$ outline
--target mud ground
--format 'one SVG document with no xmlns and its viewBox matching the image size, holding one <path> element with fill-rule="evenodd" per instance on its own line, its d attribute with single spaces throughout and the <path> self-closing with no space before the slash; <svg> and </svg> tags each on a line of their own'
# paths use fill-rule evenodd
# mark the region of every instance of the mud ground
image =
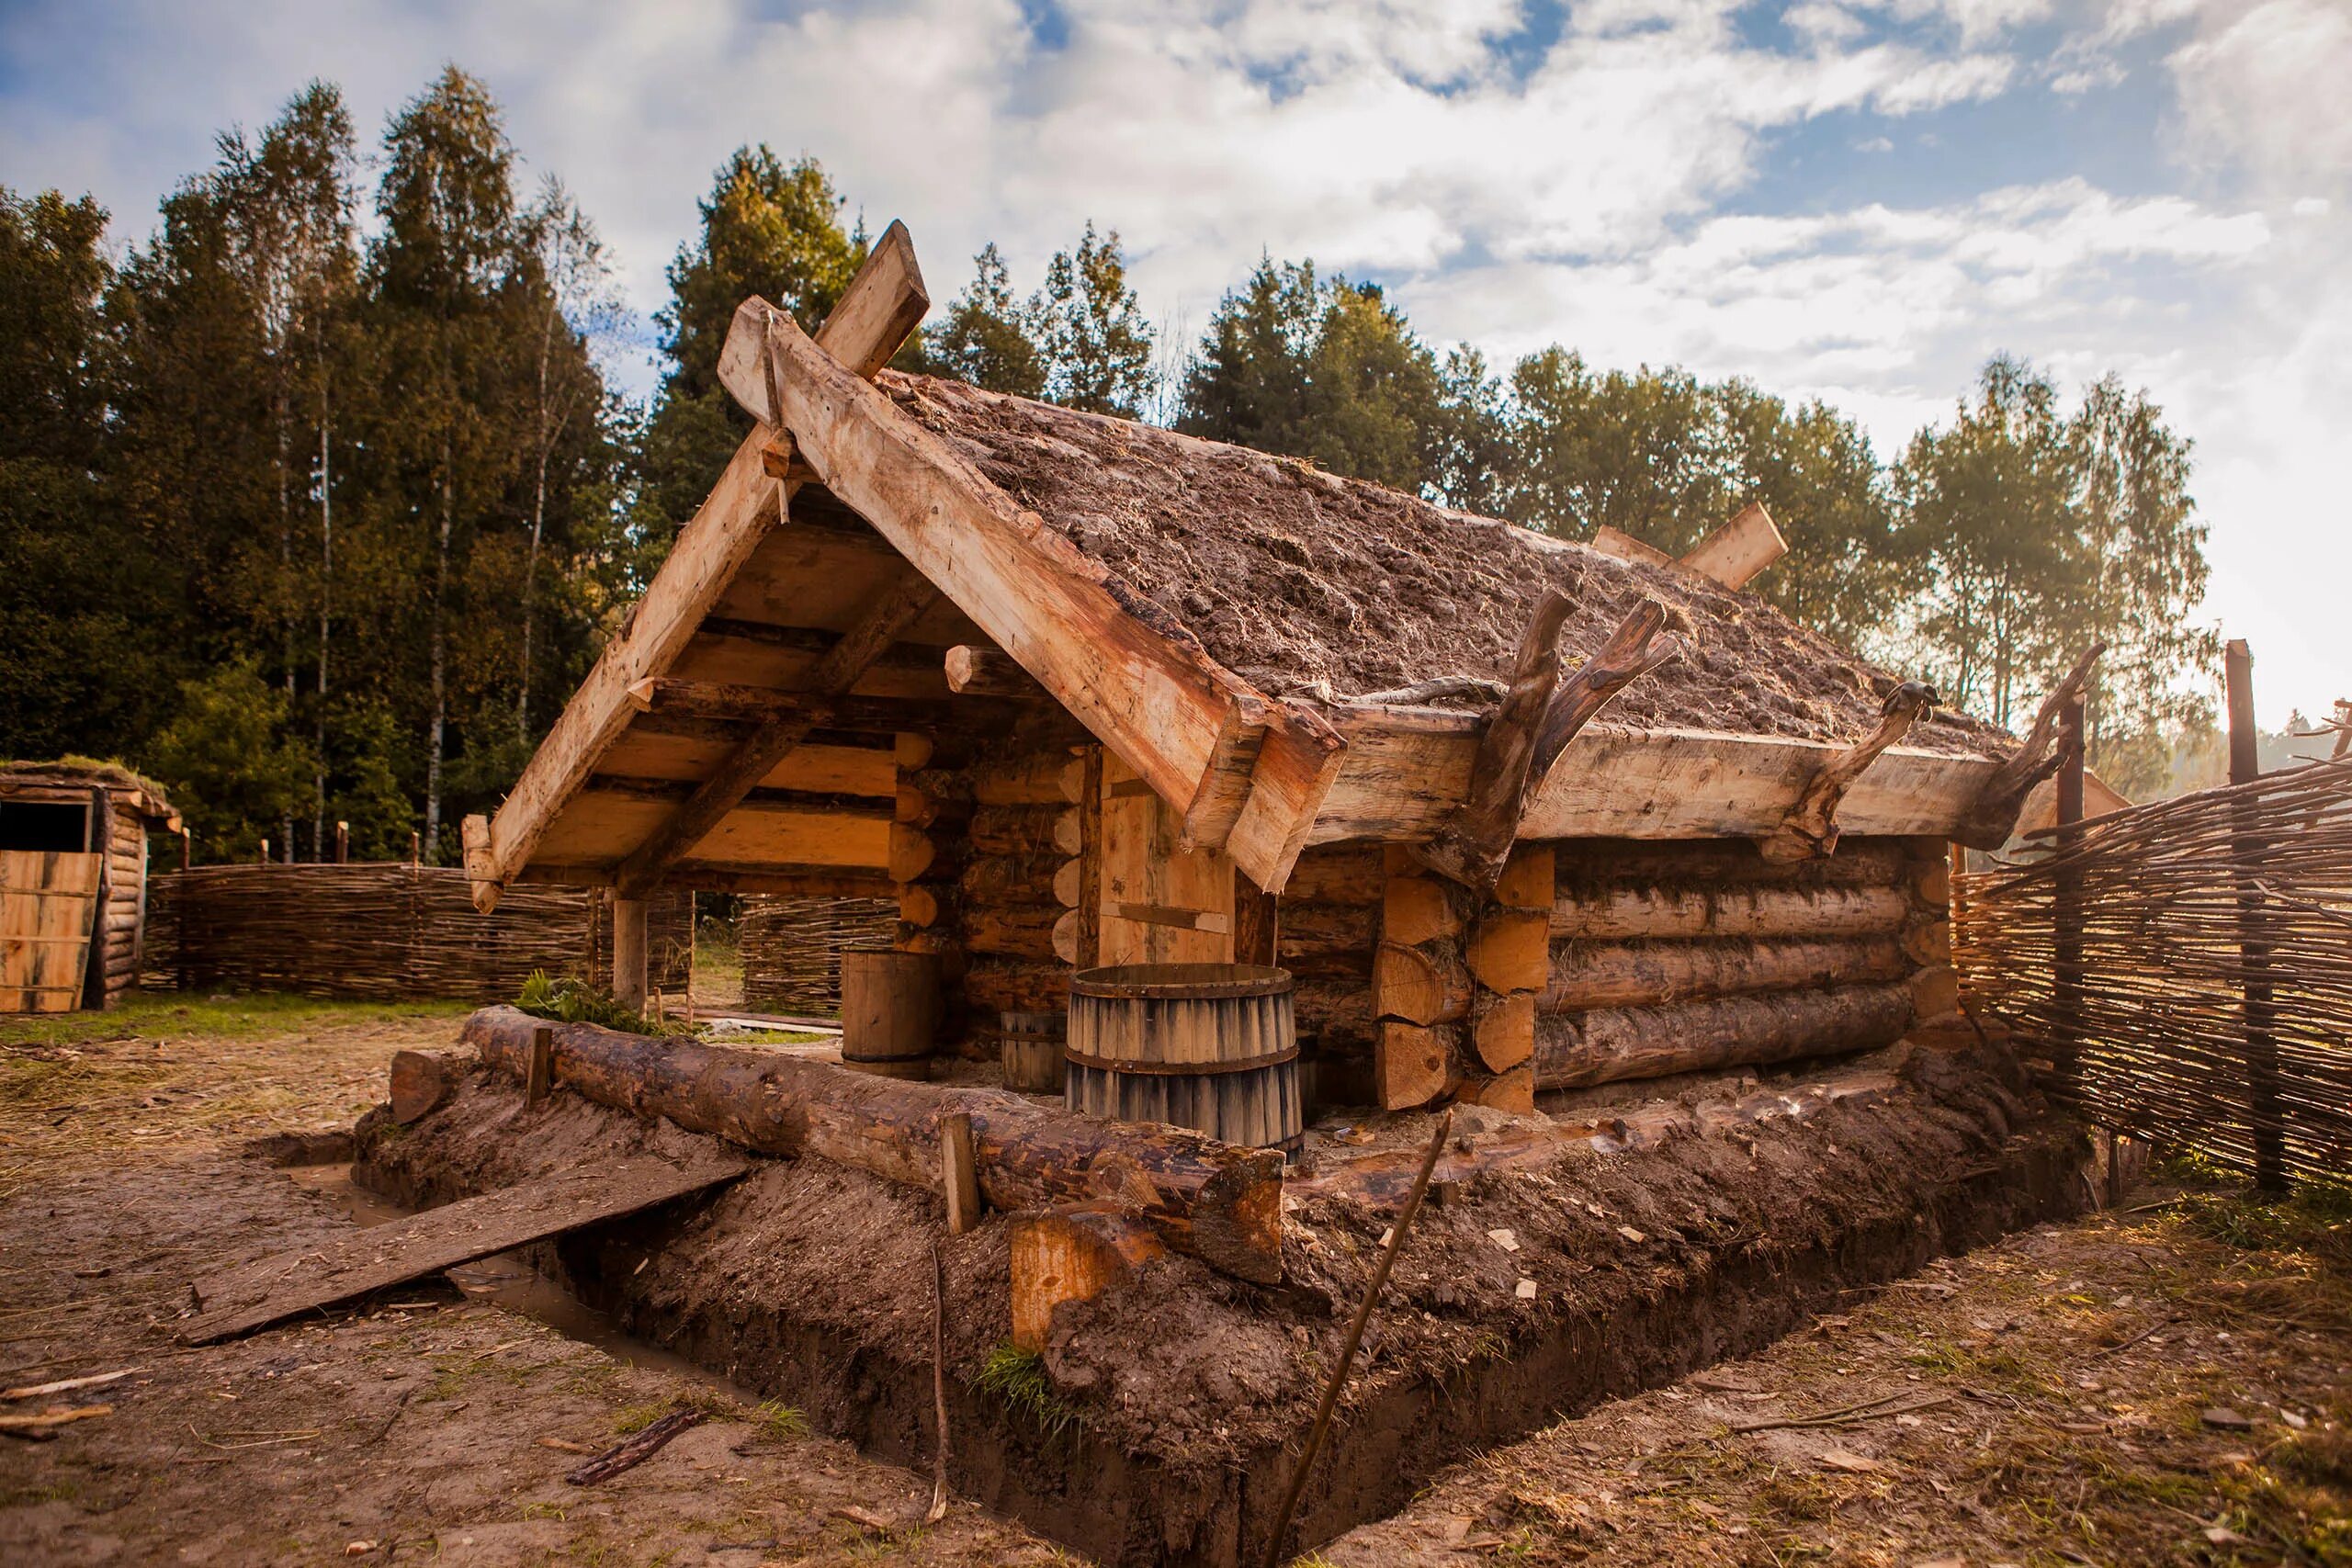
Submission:
<svg viewBox="0 0 2352 1568">
<path fill-rule="evenodd" d="M 393 1050 L 449 1043 L 462 1009 L 420 1017 L 321 1004 L 264 1015 L 277 1030 L 236 1039 L 184 1033 L 169 1006 L 143 1005 L 69 1042 L 11 1039 L 15 1021 L 0 1021 L 0 1168 L 12 1184 L 0 1200 L 0 1386 L 139 1369 L 105 1388 L 0 1405 L 12 1414 L 63 1402 L 113 1406 L 40 1444 L 0 1436 L 0 1563 L 429 1562 L 467 1564 L 1023 1564 L 1065 1561 L 1057 1550 L 960 1502 L 937 1527 L 923 1526 L 930 1481 L 805 1433 L 788 1407 L 753 1403 L 682 1368 L 631 1364 L 437 1280 L 395 1290 L 373 1303 L 216 1347 L 182 1348 L 170 1337 L 192 1273 L 331 1234 L 352 1223 L 326 1196 L 242 1151 L 246 1138 L 277 1128 L 344 1127 L 382 1095 Z M 684 1402 L 714 1413 L 644 1464 L 593 1490 L 566 1485 L 564 1472 Z"/>
<path fill-rule="evenodd" d="M 629 1362 L 439 1281 L 223 1347 L 183 1349 L 169 1337 L 191 1274 L 350 1224 L 329 1199 L 241 1151 L 259 1133 L 345 1126 L 379 1097 L 392 1050 L 447 1043 L 458 1014 L 311 1004 L 237 1011 L 145 1003 L 68 1031 L 0 1021 L 0 1386 L 139 1368 L 131 1378 L 59 1400 L 112 1406 L 42 1444 L 0 1437 L 0 1561 L 11 1562 L 420 1561 L 501 1563 L 1047 1562 L 1066 1555 L 965 1502 L 925 1529 L 928 1479 L 798 1432 L 794 1416 L 673 1367 Z M 2352 1243 L 2346 1219 L 2199 1196 L 2165 1208 L 2030 1232 L 1855 1302 L 1764 1353 L 1596 1411 L 1448 1472 L 1401 1514 L 1327 1547 L 1328 1562 L 2351 1562 Z M 716 1414 L 638 1470 L 590 1491 L 562 1482 L 580 1456 L 684 1401 Z M 1724 1435 L 1726 1425 L 1834 1409 L 1893 1394 L 1887 1412 L 1839 1425 Z"/>
</svg>

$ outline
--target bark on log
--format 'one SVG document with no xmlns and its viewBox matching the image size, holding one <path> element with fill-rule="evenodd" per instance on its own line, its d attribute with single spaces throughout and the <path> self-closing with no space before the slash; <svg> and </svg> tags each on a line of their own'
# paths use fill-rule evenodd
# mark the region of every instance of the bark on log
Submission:
<svg viewBox="0 0 2352 1568">
<path fill-rule="evenodd" d="M 989 1206 L 1006 1212 L 1108 1199 L 1128 1206 L 1169 1243 L 1236 1277 L 1270 1284 L 1281 1280 L 1281 1152 L 1240 1149 L 1180 1129 L 1110 1123 L 1067 1114 L 998 1089 L 957 1089 L 852 1073 L 834 1065 L 783 1055 L 626 1034 L 584 1024 L 556 1025 L 556 1081 L 601 1104 L 673 1122 L 774 1156 L 812 1155 L 934 1191 L 942 1180 L 940 1119 L 959 1111 L 971 1117 L 979 1194 Z M 461 1034 L 490 1066 L 519 1077 L 537 1021 L 508 1007 L 474 1012 Z"/>
<path fill-rule="evenodd" d="M 1787 939 L 1720 938 L 1693 941 L 1589 942 L 1568 939 L 1554 943 L 1550 979 L 1542 998 L 1543 1011 L 1569 1011 L 1598 1008 L 1656 1006 L 1706 998 L 1904 978 L 1912 967 L 1900 937 L 1886 934 L 1859 938 Z"/>
<path fill-rule="evenodd" d="M 1070 968 L 1063 964 L 990 956 L 974 960 L 963 980 L 964 994 L 971 1006 L 982 1012 L 1061 1010 L 1068 1003 Z"/>
<path fill-rule="evenodd" d="M 973 770 L 969 779 L 972 796 L 980 806 L 1067 806 L 1081 803 L 1085 771 L 1083 760 L 1062 752 L 1046 752 L 1007 761 L 986 763 Z"/>
<path fill-rule="evenodd" d="M 1286 918 L 1293 904 L 1318 904 L 1376 907 L 1383 898 L 1386 877 L 1381 848 L 1373 845 L 1345 844 L 1311 847 L 1301 854 L 1281 896 Z"/>
<path fill-rule="evenodd" d="M 1057 882 L 1065 862 L 1056 853 L 1038 855 L 978 855 L 967 864 L 959 880 L 963 896 L 974 905 L 999 905 L 1058 902 Z"/>
<path fill-rule="evenodd" d="M 1378 941 L 1380 918 L 1377 907 L 1317 904 L 1294 905 L 1284 900 L 1280 908 L 1277 962 L 1297 974 L 1370 976 L 1374 952 Z"/>
<path fill-rule="evenodd" d="M 1056 904 L 967 908 L 962 925 L 964 945 L 972 953 L 1039 960 L 1056 959 L 1053 932 L 1056 923 L 1066 912 Z"/>
<path fill-rule="evenodd" d="M 1558 938 L 1670 938 L 1717 936 L 1858 936 L 1894 932 L 1912 913 L 1909 893 L 1899 886 L 1862 887 L 1733 887 L 1698 890 L 1666 887 L 1564 891 L 1555 907 L 1553 934 Z"/>
<path fill-rule="evenodd" d="M 1080 814 L 1075 809 L 1053 807 L 988 807 L 976 811 L 967 828 L 968 840 L 975 853 L 1001 856 L 1076 855 L 1081 851 Z"/>
<path fill-rule="evenodd" d="M 1332 983 L 1302 979 L 1294 989 L 1295 1014 L 1300 1040 L 1315 1040 L 1322 1055 L 1362 1057 L 1372 1051 L 1375 1032 L 1370 981 L 1358 979 Z"/>
<path fill-rule="evenodd" d="M 1809 1056 L 1847 1054 L 1892 1043 L 1905 1033 L 1914 1016 L 1911 987 L 1897 983 L 1843 987 L 1836 989 L 1724 998 L 1672 1006 L 1544 1014 L 1538 1017 L 1535 1060 L 1537 1087 L 1549 1089 L 1661 1077 L 1682 1072 L 1781 1062 Z"/>
<path fill-rule="evenodd" d="M 1553 841 L 1559 892 L 1617 886 L 1704 886 L 1747 883 L 1781 886 L 1817 887 L 1889 885 L 1904 881 L 1913 862 L 1906 842 L 1900 839 L 1845 837 L 1826 859 L 1779 864 L 1766 861 L 1752 840 L 1643 840 L 1611 839 Z"/>
</svg>

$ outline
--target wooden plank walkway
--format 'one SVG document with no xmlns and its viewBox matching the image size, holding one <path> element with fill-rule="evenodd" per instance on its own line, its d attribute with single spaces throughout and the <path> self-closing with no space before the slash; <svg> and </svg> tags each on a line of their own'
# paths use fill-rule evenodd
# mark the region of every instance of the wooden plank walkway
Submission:
<svg viewBox="0 0 2352 1568">
<path fill-rule="evenodd" d="M 406 1219 L 353 1232 L 323 1246 L 275 1255 L 197 1280 L 193 1287 L 201 1314 L 180 1326 L 179 1338 L 189 1345 L 208 1343 L 601 1221 L 612 1219 L 741 1177 L 749 1168 L 748 1160 L 709 1156 L 681 1167 L 656 1156 L 605 1159 L 418 1213 Z"/>
</svg>

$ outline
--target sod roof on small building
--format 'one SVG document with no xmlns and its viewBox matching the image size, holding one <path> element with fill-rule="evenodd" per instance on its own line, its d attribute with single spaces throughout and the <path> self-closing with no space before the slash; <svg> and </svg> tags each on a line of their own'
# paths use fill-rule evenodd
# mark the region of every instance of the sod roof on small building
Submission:
<svg viewBox="0 0 2352 1568">
<path fill-rule="evenodd" d="M 1270 695 L 1325 689 L 1342 698 L 1453 673 L 1508 680 L 1519 638 L 1545 587 L 1558 588 L 1575 604 L 1560 640 L 1571 660 L 1600 643 L 1645 594 L 1690 625 L 1692 652 L 1639 679 L 1611 704 L 1604 721 L 1618 728 L 1700 729 L 1844 743 L 1870 730 L 1897 677 L 1841 649 L 1749 592 L 1726 590 L 1690 571 L 1618 559 L 1589 547 L 1320 470 L 1306 463 L 926 377 L 884 372 L 877 385 L 992 481 L 1194 636 L 1212 658 Z M 1996 726 L 1942 710 L 1905 737 L 1908 746 L 1951 754 L 2005 755 L 2014 744 Z"/>
</svg>

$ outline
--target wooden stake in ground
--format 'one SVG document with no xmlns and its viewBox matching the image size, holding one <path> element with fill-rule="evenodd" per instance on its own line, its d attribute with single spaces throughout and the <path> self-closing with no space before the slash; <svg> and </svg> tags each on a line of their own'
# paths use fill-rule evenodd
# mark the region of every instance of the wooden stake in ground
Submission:
<svg viewBox="0 0 2352 1568">
<path fill-rule="evenodd" d="M 1390 1231 L 1388 1240 L 1348 1332 L 1340 1359 L 1328 1381 L 1305 1447 L 1285 1494 L 1262 1559 L 1263 1568 L 1275 1568 L 1307 1477 L 1319 1449 L 1365 1329 L 1396 1258 L 1427 1194 L 1436 1162 L 1452 1128 L 1453 1111 L 1441 1114 L 1405 1206 Z"/>
<path fill-rule="evenodd" d="M 926 1523 L 936 1524 L 944 1517 L 948 1507 L 947 1476 L 950 1455 L 948 1411 L 945 1389 L 944 1322 L 945 1281 L 943 1244 L 933 1243 L 934 1281 L 933 1367 L 935 1427 L 934 1493 L 926 1516 Z"/>
</svg>

